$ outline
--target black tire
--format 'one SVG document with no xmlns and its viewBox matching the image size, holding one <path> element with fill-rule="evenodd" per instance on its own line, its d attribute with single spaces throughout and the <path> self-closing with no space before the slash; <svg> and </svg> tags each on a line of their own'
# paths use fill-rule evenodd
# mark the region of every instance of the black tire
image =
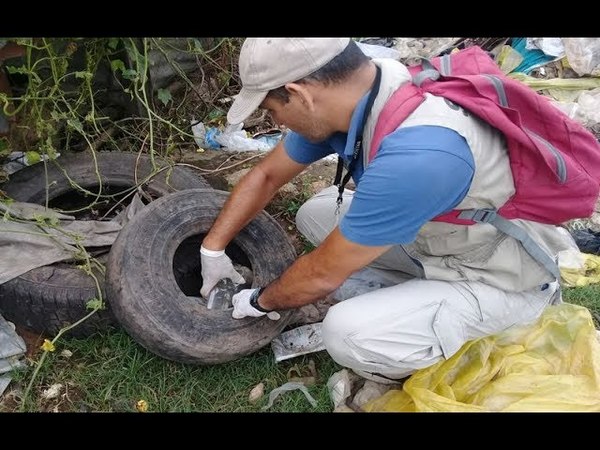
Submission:
<svg viewBox="0 0 600 450">
<path fill-rule="evenodd" d="M 186 295 L 177 277 L 177 254 L 190 255 L 186 242 L 195 246 L 193 254 L 199 255 L 199 243 L 210 228 L 228 196 L 227 192 L 192 189 L 168 195 L 154 202 L 132 220 L 119 236 L 112 247 L 107 266 L 107 289 L 115 316 L 133 339 L 150 351 L 164 358 L 178 362 L 196 364 L 216 364 L 231 361 L 259 350 L 280 333 L 291 317 L 291 311 L 283 311 L 280 320 L 273 321 L 265 317 L 236 320 L 231 317 L 231 310 L 210 310 L 196 297 L 201 281 L 198 255 L 196 271 L 197 287 Z M 273 218 L 263 211 L 240 232 L 226 250 L 234 263 L 241 262 L 253 271 L 253 286 L 263 286 L 279 276 L 296 259 L 295 251 L 286 234 Z"/>
<path fill-rule="evenodd" d="M 93 155 L 87 152 L 62 156 L 47 165 L 47 180 L 44 165 L 40 163 L 23 169 L 11 175 L 9 181 L 0 187 L 7 195 L 17 201 L 28 202 L 38 204 L 45 204 L 46 198 L 46 185 L 49 185 L 48 197 L 50 201 L 55 200 L 61 196 L 74 190 L 64 172 L 76 183 L 85 188 L 93 187 L 98 185 Z M 96 156 L 99 172 L 101 176 L 104 192 L 111 187 L 129 188 L 135 185 L 135 170 L 137 166 L 137 178 L 138 182 L 142 180 L 152 172 L 152 164 L 149 156 L 122 152 L 97 152 Z M 145 191 L 157 197 L 167 193 L 190 188 L 210 188 L 209 184 L 201 177 L 188 168 L 179 166 L 175 166 L 172 170 L 167 169 L 149 181 L 146 186 Z M 156 164 L 160 168 L 168 164 L 163 160 L 156 158 Z"/>
<path fill-rule="evenodd" d="M 94 279 L 75 266 L 65 263 L 58 263 L 37 268 L 0 285 L 0 313 L 9 320 L 39 333 L 54 335 L 64 326 L 71 324 L 85 316 L 90 311 L 85 307 L 88 301 L 98 296 Z M 62 196 L 75 191 L 63 171 L 76 183 L 86 188 L 97 191 L 98 182 L 92 154 L 80 153 L 61 157 L 47 166 L 50 205 Z M 152 173 L 152 165 L 149 157 L 132 153 L 106 152 L 96 154 L 99 172 L 102 178 L 103 192 L 116 188 L 120 190 L 135 186 L 135 167 L 138 181 Z M 42 204 L 46 203 L 46 172 L 42 163 L 23 169 L 13 174 L 8 182 L 0 188 L 8 195 L 18 201 Z M 160 173 L 144 186 L 144 191 L 155 199 L 168 193 L 189 188 L 210 188 L 209 184 L 190 169 L 178 166 Z M 98 312 L 68 332 L 73 336 L 82 337 L 117 324 L 110 310 L 109 299 L 104 295 L 107 308 Z M 100 273 L 95 273 L 99 278 L 100 286 L 104 291 L 104 276 Z M 157 159 L 157 164 L 160 168 L 166 165 L 165 161 Z"/>
</svg>

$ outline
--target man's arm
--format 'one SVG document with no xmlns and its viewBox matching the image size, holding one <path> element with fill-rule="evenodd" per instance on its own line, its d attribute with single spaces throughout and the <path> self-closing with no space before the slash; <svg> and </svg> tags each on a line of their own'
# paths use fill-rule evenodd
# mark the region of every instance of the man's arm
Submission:
<svg viewBox="0 0 600 450">
<path fill-rule="evenodd" d="M 263 160 L 241 179 L 232 192 L 208 234 L 204 238 L 202 245 L 209 250 L 221 250 L 254 218 L 256 214 L 264 208 L 280 187 L 292 179 L 308 166 L 297 163 L 288 156 L 281 141 Z"/>
<path fill-rule="evenodd" d="M 383 246 L 366 246 L 354 243 L 345 238 L 336 227 L 322 243 L 312 252 L 299 258 L 281 277 L 269 285 L 262 293 L 259 298 L 259 305 L 268 310 L 280 310 L 299 307 L 317 300 L 332 292 L 338 287 L 354 272 L 365 266 L 391 248 L 391 245 Z"/>
</svg>

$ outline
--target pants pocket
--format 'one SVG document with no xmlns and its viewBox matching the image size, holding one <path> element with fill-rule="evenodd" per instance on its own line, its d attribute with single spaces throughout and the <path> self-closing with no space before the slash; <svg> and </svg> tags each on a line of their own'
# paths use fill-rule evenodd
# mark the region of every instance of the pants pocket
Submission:
<svg viewBox="0 0 600 450">
<path fill-rule="evenodd" d="M 458 351 L 467 340 L 464 324 L 460 314 L 454 310 L 447 300 L 443 300 L 438 309 L 433 321 L 433 330 L 440 344 L 444 356 L 447 360 Z"/>
<path fill-rule="evenodd" d="M 385 374 L 415 370 L 427 367 L 439 361 L 443 356 L 447 358 L 457 351 L 465 341 L 464 328 L 458 315 L 453 312 L 446 301 L 427 304 L 415 310 L 405 312 L 395 318 L 389 317 L 376 323 L 369 323 L 369 326 L 347 336 L 345 340 L 346 344 L 350 349 L 354 359 L 358 362 L 360 367 L 368 371 L 379 371 Z"/>
</svg>

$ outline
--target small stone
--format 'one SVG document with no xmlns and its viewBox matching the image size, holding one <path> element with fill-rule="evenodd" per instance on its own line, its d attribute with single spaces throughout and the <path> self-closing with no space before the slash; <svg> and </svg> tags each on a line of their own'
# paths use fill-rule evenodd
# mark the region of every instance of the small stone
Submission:
<svg viewBox="0 0 600 450">
<path fill-rule="evenodd" d="M 264 394 L 264 383 L 261 382 L 253 388 L 250 392 L 249 397 L 248 399 L 250 403 L 256 403 Z"/>
</svg>

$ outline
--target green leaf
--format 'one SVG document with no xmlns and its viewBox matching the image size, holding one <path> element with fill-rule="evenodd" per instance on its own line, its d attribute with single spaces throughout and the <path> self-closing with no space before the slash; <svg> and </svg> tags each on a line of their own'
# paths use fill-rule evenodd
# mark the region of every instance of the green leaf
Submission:
<svg viewBox="0 0 600 450">
<path fill-rule="evenodd" d="M 35 151 L 29 151 L 25 153 L 25 161 L 27 165 L 32 165 L 41 161 L 41 157 L 39 153 Z"/>
<path fill-rule="evenodd" d="M 39 224 L 44 225 L 56 226 L 60 223 L 59 222 L 58 218 L 56 216 L 52 216 L 41 214 L 37 214 L 37 213 L 32 216 L 35 221 Z"/>
<path fill-rule="evenodd" d="M 168 90 L 164 89 L 159 89 L 157 95 L 159 100 L 166 106 L 172 99 L 171 93 Z"/>
<path fill-rule="evenodd" d="M 123 73 L 126 69 L 123 61 L 119 59 L 115 59 L 117 60 L 111 60 L 111 69 L 115 72 L 119 70 Z"/>
<path fill-rule="evenodd" d="M 122 72 L 122 74 L 124 78 L 129 80 L 133 80 L 137 77 L 138 73 L 136 70 L 131 69 L 127 69 Z"/>
<path fill-rule="evenodd" d="M 93 298 L 86 303 L 86 308 L 89 309 L 93 309 L 97 310 L 105 308 L 104 304 L 100 299 L 94 298 Z"/>
<path fill-rule="evenodd" d="M 57 155 L 57 152 L 53 145 L 52 140 L 50 136 L 48 136 L 45 142 L 44 149 L 45 153 L 47 154 L 49 159 L 52 160 L 56 159 Z"/>
<path fill-rule="evenodd" d="M 17 74 L 15 73 L 22 74 L 27 74 L 29 73 L 28 69 L 24 66 L 19 67 L 11 66 L 6 66 L 6 68 L 9 74 Z"/>
<path fill-rule="evenodd" d="M 108 43 L 108 47 L 113 50 L 115 50 L 117 47 L 120 40 L 120 38 L 110 38 Z"/>
<path fill-rule="evenodd" d="M 67 119 L 67 124 L 73 128 L 74 129 L 80 132 L 83 132 L 83 128 L 81 123 L 78 118 Z"/>
<path fill-rule="evenodd" d="M 92 77 L 92 73 L 87 71 L 77 71 L 75 72 L 75 76 L 76 78 L 87 79 L 91 79 Z"/>
<path fill-rule="evenodd" d="M 207 120 L 210 121 L 214 121 L 219 119 L 225 116 L 225 112 L 218 108 L 214 108 L 216 109 L 211 110 L 207 116 Z"/>
</svg>

